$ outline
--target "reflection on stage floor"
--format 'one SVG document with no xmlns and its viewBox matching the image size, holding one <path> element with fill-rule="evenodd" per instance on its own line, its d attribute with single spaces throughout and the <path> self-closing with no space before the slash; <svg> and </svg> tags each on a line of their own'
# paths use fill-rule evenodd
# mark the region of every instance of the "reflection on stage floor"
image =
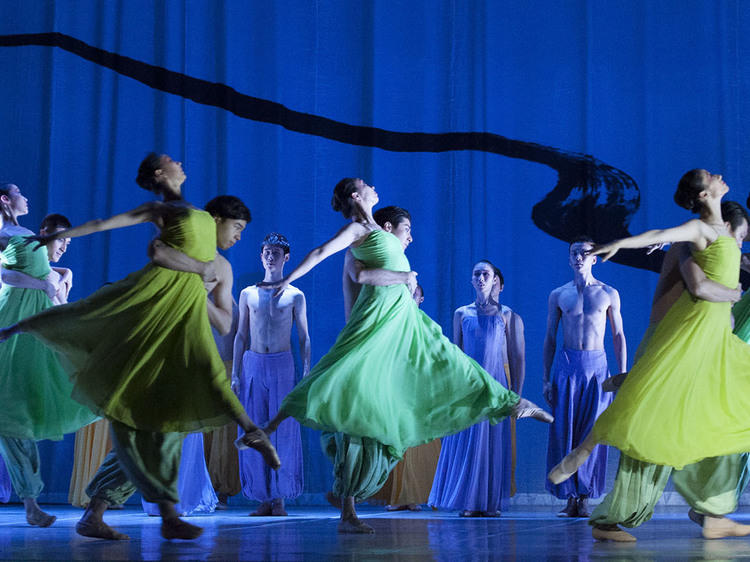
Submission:
<svg viewBox="0 0 750 562">
<path fill-rule="evenodd" d="M 332 508 L 292 507 L 288 518 L 248 517 L 249 508 L 239 507 L 209 515 L 191 517 L 189 521 L 205 528 L 203 536 L 194 541 L 167 541 L 160 539 L 160 519 L 146 516 L 139 508 L 129 506 L 124 510 L 107 512 L 107 523 L 132 536 L 130 541 L 115 542 L 79 537 L 73 529 L 81 511 L 67 506 L 43 506 L 59 519 L 47 530 L 27 526 L 21 505 L 0 506 L 0 558 L 19 560 L 155 560 L 159 559 L 192 560 L 383 560 L 418 559 L 447 561 L 468 560 L 623 560 L 686 559 L 701 560 L 750 558 L 750 538 L 707 541 L 701 538 L 699 527 L 688 520 L 684 508 L 661 508 L 654 519 L 635 531 L 637 543 L 598 543 L 593 540 L 585 519 L 558 519 L 548 508 L 526 511 L 517 508 L 496 519 L 459 518 L 456 514 L 432 511 L 389 513 L 374 507 L 362 507 L 361 516 L 377 530 L 375 536 L 338 535 L 337 514 Z M 741 514 L 736 517 L 747 523 L 748 516 Z"/>
</svg>

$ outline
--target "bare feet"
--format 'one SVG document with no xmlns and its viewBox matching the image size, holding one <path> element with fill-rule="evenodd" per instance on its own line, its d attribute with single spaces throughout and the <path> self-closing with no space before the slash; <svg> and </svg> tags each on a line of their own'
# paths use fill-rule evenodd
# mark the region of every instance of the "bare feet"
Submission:
<svg viewBox="0 0 750 562">
<path fill-rule="evenodd" d="M 56 516 L 48 514 L 41 509 L 34 498 L 24 498 L 24 502 L 27 524 L 34 526 L 38 526 L 44 528 L 51 526 L 56 520 Z"/>
<path fill-rule="evenodd" d="M 521 398 L 517 404 L 513 408 L 511 416 L 517 419 L 526 418 L 532 418 L 547 423 L 551 423 L 554 421 L 554 417 L 543 409 L 527 399 Z"/>
<path fill-rule="evenodd" d="M 571 497 L 567 499 L 567 503 L 565 507 L 557 513 L 557 517 L 566 517 L 570 518 L 577 517 L 577 501 L 575 497 Z"/>
<path fill-rule="evenodd" d="M 554 484 L 559 484 L 569 479 L 588 458 L 592 451 L 579 446 L 574 449 L 557 465 L 549 472 L 548 479 Z"/>
<path fill-rule="evenodd" d="M 408 509 L 408 505 L 386 505 L 384 510 L 391 512 L 400 511 L 404 511 Z"/>
<path fill-rule="evenodd" d="M 285 509 L 285 506 L 283 498 L 278 498 L 271 501 L 271 516 L 289 516 Z"/>
<path fill-rule="evenodd" d="M 186 522 L 176 517 L 172 518 L 162 518 L 161 533 L 163 538 L 168 539 L 174 539 L 191 540 L 197 538 L 203 533 L 203 529 L 199 527 Z"/>
<path fill-rule="evenodd" d="M 264 460 L 269 466 L 275 470 L 281 466 L 281 462 L 275 449 L 268 438 L 267 434 L 262 429 L 258 429 L 246 433 L 235 441 L 236 447 L 241 450 L 249 448 L 253 448 L 261 454 Z"/>
<path fill-rule="evenodd" d="M 602 384 L 602 390 L 605 392 L 613 392 L 618 390 L 625 380 L 627 372 L 614 375 L 604 380 Z"/>
<path fill-rule="evenodd" d="M 576 517 L 583 518 L 588 518 L 590 515 L 587 502 L 587 496 L 580 496 L 577 500 L 577 510 Z"/>
<path fill-rule="evenodd" d="M 215 508 L 215 510 L 220 511 L 227 510 L 228 508 L 228 494 L 224 494 L 220 493 L 219 495 L 218 493 L 218 502 Z"/>
<path fill-rule="evenodd" d="M 746 525 L 738 523 L 726 517 L 706 515 L 704 518 L 702 534 L 705 539 L 716 539 L 729 537 L 750 536 L 750 525 Z"/>
<path fill-rule="evenodd" d="M 326 492 L 326 500 L 334 507 L 340 510 L 343 506 L 342 499 L 338 496 L 334 495 L 332 491 Z"/>
<path fill-rule="evenodd" d="M 272 516 L 271 502 L 264 501 L 260 505 L 255 511 L 249 514 L 251 516 Z"/>
<path fill-rule="evenodd" d="M 595 540 L 602 541 L 627 542 L 636 542 L 636 538 L 632 535 L 622 530 L 616 525 L 596 525 L 592 527 L 592 535 Z"/>
<path fill-rule="evenodd" d="M 101 520 L 88 520 L 83 518 L 77 522 L 75 528 L 77 533 L 82 536 L 112 540 L 128 540 L 131 538 L 127 535 L 119 532 L 114 529 Z"/>
<path fill-rule="evenodd" d="M 360 520 L 355 514 L 344 519 L 342 518 L 338 526 L 338 533 L 357 534 L 374 534 L 374 529 Z"/>
</svg>

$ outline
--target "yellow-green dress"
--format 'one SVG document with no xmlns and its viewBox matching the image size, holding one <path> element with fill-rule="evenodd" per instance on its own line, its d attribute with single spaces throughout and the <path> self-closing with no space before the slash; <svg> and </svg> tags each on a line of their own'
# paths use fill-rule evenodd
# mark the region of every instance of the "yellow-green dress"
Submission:
<svg viewBox="0 0 750 562">
<path fill-rule="evenodd" d="M 31 334 L 17 334 L 0 344 L 0 435 L 15 438 L 36 440 L 47 439 L 62 439 L 63 434 L 73 432 L 97 418 L 89 409 L 71 398 L 72 384 L 54 352 Z M 9 237 L 7 246 L 0 256 L 3 268 L 20 272 L 38 279 L 44 279 L 50 272 L 46 246 L 34 251 L 34 244 L 27 244 L 26 237 L 34 234 L 21 226 L 5 226 L 0 234 Z M 41 311 L 52 310 L 53 303 L 43 290 L 4 285 L 0 291 L 0 326 L 6 327 Z"/>
<path fill-rule="evenodd" d="M 350 319 L 329 351 L 283 401 L 281 409 L 306 425 L 329 432 L 337 432 L 352 437 L 373 439 L 386 447 L 390 458 L 400 459 L 406 449 L 464 429 L 486 418 L 495 423 L 509 415 L 520 397 L 504 387 L 444 336 L 440 327 L 418 308 L 405 284 L 386 286 L 364 285 L 352 310 Z M 358 247 L 352 248 L 353 255 L 369 269 L 380 268 L 396 271 L 411 271 L 398 238 L 382 230 L 374 230 Z"/>
<path fill-rule="evenodd" d="M 600 442 L 615 446 L 628 456 L 645 462 L 681 468 L 704 458 L 750 451 L 750 346 L 733 334 L 730 322 L 731 302 L 716 303 L 695 299 L 685 290 L 657 326 L 643 354 L 631 370 L 612 404 L 598 419 L 593 430 L 594 437 Z M 721 236 L 704 250 L 693 252 L 694 259 L 710 279 L 732 288 L 737 287 L 739 276 L 740 252 L 733 237 Z"/>
<path fill-rule="evenodd" d="M 211 331 L 207 312 L 206 291 L 199 275 L 167 269 L 151 264 L 115 283 L 105 286 L 88 297 L 74 303 L 54 307 L 25 321 L 23 328 L 61 353 L 75 383 L 74 396 L 99 414 L 135 429 L 160 432 L 190 432 L 221 427 L 244 410 L 231 389 Z M 206 211 L 183 207 L 166 221 L 159 237 L 163 242 L 197 260 L 208 261 L 216 257 L 216 223 Z"/>
</svg>

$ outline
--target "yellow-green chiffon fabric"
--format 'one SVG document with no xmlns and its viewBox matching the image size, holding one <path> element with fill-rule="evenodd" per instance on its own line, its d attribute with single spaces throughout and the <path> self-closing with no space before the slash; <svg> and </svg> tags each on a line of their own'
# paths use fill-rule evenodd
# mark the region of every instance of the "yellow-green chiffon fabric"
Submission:
<svg viewBox="0 0 750 562">
<path fill-rule="evenodd" d="M 73 432 L 97 418 L 91 411 L 71 397 L 73 385 L 54 352 L 31 334 L 17 334 L 0 344 L 0 435 L 22 439 L 62 439 L 63 434 Z M 50 272 L 46 247 L 34 250 L 34 244 L 27 244 L 26 237 L 34 234 L 30 231 L 16 226 L 3 228 L 3 233 L 17 233 L 9 238 L 7 246 L 0 256 L 3 268 L 20 272 L 38 279 L 44 279 Z M 44 290 L 5 286 L 0 291 L 0 326 L 10 326 L 30 316 L 54 306 Z"/>
<path fill-rule="evenodd" d="M 596 422 L 593 432 L 597 441 L 614 446 L 630 457 L 649 463 L 672 466 L 678 469 L 707 457 L 712 457 L 750 450 L 750 346 L 733 334 L 730 322 L 731 303 L 716 303 L 695 299 L 685 290 L 655 328 L 643 354 L 633 367 L 613 402 Z M 736 288 L 739 277 L 740 252 L 733 238 L 721 236 L 703 251 L 693 252 L 694 258 L 709 278 L 728 287 Z"/>
<path fill-rule="evenodd" d="M 53 308 L 27 320 L 24 329 L 40 338 L 61 353 L 75 383 L 74 396 L 100 414 L 135 429 L 160 432 L 188 432 L 221 427 L 244 410 L 232 391 L 212 335 L 207 312 L 206 291 L 199 275 L 167 269 L 151 264 L 115 283 L 106 286 L 81 301 Z M 214 219 L 205 211 L 183 207 L 183 212 L 174 214 L 161 229 L 160 240 L 199 261 L 213 260 L 216 252 L 216 228 Z"/>
<path fill-rule="evenodd" d="M 331 349 L 285 399 L 280 408 L 309 427 L 356 437 L 369 437 L 387 446 L 391 455 L 399 459 L 406 449 L 461 430 L 486 418 L 495 423 L 508 415 L 520 397 L 499 384 L 475 362 L 443 336 L 441 328 L 419 309 L 404 284 L 386 286 L 364 285 L 354 306 L 349 320 Z M 396 271 L 409 271 L 410 267 L 398 238 L 382 230 L 375 230 L 351 253 L 369 269 L 381 268 Z"/>
</svg>

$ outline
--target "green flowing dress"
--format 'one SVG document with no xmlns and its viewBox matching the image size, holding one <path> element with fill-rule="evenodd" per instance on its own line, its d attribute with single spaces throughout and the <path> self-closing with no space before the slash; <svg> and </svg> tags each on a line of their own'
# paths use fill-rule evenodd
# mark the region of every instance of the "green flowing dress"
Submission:
<svg viewBox="0 0 750 562">
<path fill-rule="evenodd" d="M 714 303 L 694 298 L 685 290 L 655 328 L 643 354 L 631 370 L 613 402 L 598 419 L 593 430 L 594 437 L 600 442 L 615 446 L 628 456 L 645 462 L 681 468 L 705 458 L 750 451 L 750 346 L 733 334 L 730 322 L 731 302 Z M 710 279 L 732 288 L 738 286 L 740 253 L 734 238 L 721 236 L 704 250 L 693 252 L 694 259 Z"/>
<path fill-rule="evenodd" d="M 445 337 L 440 327 L 418 308 L 405 284 L 386 286 L 364 285 L 352 310 L 350 318 L 331 349 L 283 401 L 281 409 L 306 425 L 329 432 L 339 432 L 351 437 L 373 439 L 386 446 L 391 457 L 401 458 L 406 449 L 464 429 L 484 419 L 496 423 L 509 415 L 520 397 L 505 388 Z M 369 269 L 380 268 L 398 271 L 410 271 L 409 263 L 397 238 L 383 230 L 375 230 L 351 253 Z"/>
<path fill-rule="evenodd" d="M 54 352 L 31 334 L 18 334 L 0 344 L 0 395 L 2 399 L 0 410 L 0 434 L 7 437 L 36 440 L 47 439 L 61 439 L 65 433 L 73 432 L 97 418 L 92 412 L 71 397 L 73 385 Z M 33 245 L 25 243 L 25 237 L 34 233 L 17 225 L 0 230 L 0 235 L 10 235 L 7 246 L 0 256 L 3 268 L 20 272 L 40 280 L 45 278 L 50 272 L 46 247 L 33 251 Z M 8 286 L 4 285 L 0 291 L 0 326 L 9 326 L 36 313 L 52 307 L 52 302 L 43 290 Z"/>
<path fill-rule="evenodd" d="M 160 432 L 189 432 L 221 427 L 244 411 L 231 389 L 211 331 L 207 311 L 207 296 L 200 275 L 171 270 L 151 264 L 115 283 L 105 286 L 83 300 L 52 308 L 25 321 L 23 328 L 60 352 L 75 384 L 74 396 L 99 414 L 135 429 Z M 159 237 L 163 242 L 197 260 L 210 261 L 216 256 L 216 223 L 207 212 L 191 208 L 184 208 L 166 221 Z"/>
</svg>

